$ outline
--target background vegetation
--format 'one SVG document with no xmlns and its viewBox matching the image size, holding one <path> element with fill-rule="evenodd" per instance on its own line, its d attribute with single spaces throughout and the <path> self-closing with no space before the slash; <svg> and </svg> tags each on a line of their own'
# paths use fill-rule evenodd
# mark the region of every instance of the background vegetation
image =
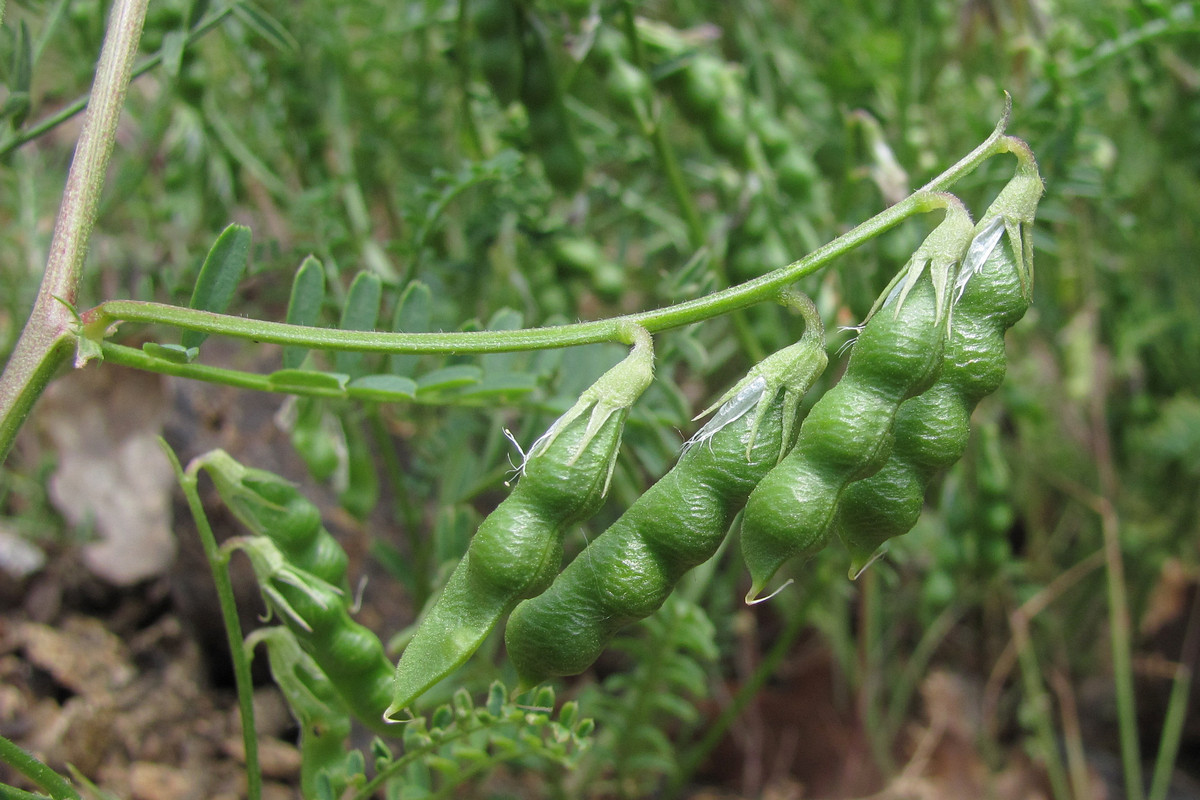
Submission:
<svg viewBox="0 0 1200 800">
<path fill-rule="evenodd" d="M 1010 377 L 979 409 L 969 455 L 939 485 L 921 525 L 855 584 L 845 580 L 846 554 L 834 548 L 794 572 L 801 587 L 752 612 L 740 608 L 745 578 L 735 547 L 725 551 L 594 672 L 562 685 L 599 724 L 594 747 L 573 774 L 546 771 L 519 791 L 641 796 L 710 779 L 751 797 L 792 780 L 833 793 L 874 792 L 913 763 L 906 722 L 923 714 L 914 697 L 938 668 L 980 693 L 983 721 L 968 736 L 990 776 L 1027 754 L 1056 796 L 1088 796 L 1104 755 L 1139 745 L 1152 762 L 1165 726 L 1194 776 L 1198 718 L 1187 695 L 1200 644 L 1196 591 L 1200 449 L 1200 280 L 1195 279 L 1200 186 L 1200 31 L 1194 3 L 991 0 L 769 3 L 533 2 L 566 88 L 565 108 L 586 169 L 578 192 L 551 184 L 522 106 L 500 104 L 479 74 L 480 49 L 454 2 L 266 3 L 231 13 L 218 3 L 153 0 L 141 50 L 160 61 L 132 84 L 80 294 L 82 308 L 115 296 L 186 303 L 208 244 L 232 220 L 254 229 L 252 268 L 233 312 L 281 320 L 293 271 L 308 253 L 324 262 L 330 283 L 323 321 L 333 326 L 355 273 L 369 271 L 383 287 L 379 328 L 389 328 L 413 279 L 429 289 L 413 329 L 514 328 L 657 307 L 748 279 L 790 262 L 908 194 L 991 132 L 1006 89 L 1015 103 L 1010 132 L 1031 143 L 1047 185 L 1036 237 L 1035 307 L 1009 335 Z M 332 451 L 334 502 L 376 585 L 399 582 L 402 612 L 378 619 L 383 634 L 406 628 L 502 492 L 510 453 L 502 428 L 527 443 L 617 356 L 615 346 L 472 358 L 408 357 L 403 368 L 421 376 L 452 366 L 407 405 L 289 403 L 300 419 L 298 448 L 311 468 Z M 77 129 L 72 119 L 44 131 L 36 127 L 87 91 L 103 32 L 106 3 L 10 1 L 0 35 L 4 130 L 0 134 L 0 354 L 10 352 L 36 292 Z M 800 322 L 770 306 L 659 336 L 657 382 L 632 415 L 608 507 L 568 544 L 577 550 L 669 466 L 691 416 L 763 354 L 795 339 Z M 750 751 L 754 732 L 786 724 L 720 714 L 762 687 L 798 703 L 802 653 L 829 663 L 834 708 L 868 752 L 833 754 L 867 771 L 860 783 L 806 773 L 804 757 L 708 777 L 698 771 L 727 729 Z M 909 221 L 800 285 L 817 300 L 831 331 L 858 320 L 930 226 Z M 0 471 L 4 528 L 58 554 L 80 533 L 54 511 L 44 490 L 55 452 L 24 445 Z M 677 107 L 670 73 L 698 53 L 722 60 L 725 97 L 759 135 L 733 156 Z M 641 117 L 611 92 L 600 53 L 607 36 L 625 37 L 636 16 L 656 93 Z M 953 189 L 978 214 L 1012 170 L 1009 160 L 998 157 Z M 500 652 L 455 679 L 479 698 L 504 667 Z M 389 366 L 374 358 L 338 356 L 337 370 L 360 375 Z M 779 133 L 788 159 L 771 159 L 765 127 Z M 1137 670 L 1123 678 L 1120 660 L 1130 638 Z M 125 328 L 121 342 L 169 334 Z M 663 136 L 648 135 L 647 114 L 661 119 Z M 1119 718 L 1137 694 L 1138 721 Z"/>
</svg>

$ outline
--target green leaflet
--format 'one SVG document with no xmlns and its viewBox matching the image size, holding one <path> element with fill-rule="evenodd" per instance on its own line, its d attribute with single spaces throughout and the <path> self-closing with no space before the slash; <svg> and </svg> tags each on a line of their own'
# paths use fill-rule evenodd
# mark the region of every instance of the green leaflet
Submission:
<svg viewBox="0 0 1200 800">
<path fill-rule="evenodd" d="M 223 314 L 230 303 L 247 265 L 251 242 L 251 230 L 246 226 L 231 224 L 220 235 L 210 249 L 200 270 L 189 304 L 189 308 Z M 181 345 L 185 348 L 199 347 L 207 337 L 207 333 L 186 329 L 181 336 Z"/>
<path fill-rule="evenodd" d="M 295 274 L 285 319 L 287 323 L 296 325 L 313 326 L 318 323 L 325 292 L 325 279 L 324 270 L 319 260 L 310 255 L 303 260 Z M 303 362 L 307 352 L 306 348 L 295 346 L 284 347 L 283 360 L 283 367 L 289 369 L 299 368 Z"/>
</svg>

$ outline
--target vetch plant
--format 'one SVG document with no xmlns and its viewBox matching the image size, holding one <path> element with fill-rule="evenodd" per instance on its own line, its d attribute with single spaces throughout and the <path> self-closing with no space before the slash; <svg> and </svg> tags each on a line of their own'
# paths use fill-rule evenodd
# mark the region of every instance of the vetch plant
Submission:
<svg viewBox="0 0 1200 800">
<path fill-rule="evenodd" d="M 1009 108 L 987 140 L 918 191 L 789 265 L 764 265 L 762 276 L 667 306 L 530 329 L 520 314 L 497 312 L 491 330 L 471 321 L 461 330 L 429 331 L 433 290 L 379 268 L 358 273 L 338 299 L 339 328 L 317 326 L 327 302 L 325 265 L 311 256 L 297 270 L 284 323 L 226 313 L 242 287 L 252 248 L 250 228 L 232 224 L 215 239 L 186 306 L 114 298 L 86 308 L 79 291 L 82 265 L 145 12 L 145 0 L 117 0 L 38 297 L 0 381 L 0 455 L 6 455 L 35 400 L 62 366 L 102 362 L 299 398 L 287 407 L 292 442 L 314 475 L 339 481 L 339 501 L 355 520 L 367 520 L 382 494 L 373 453 L 389 444 L 381 407 L 517 405 L 539 412 L 539 375 L 504 370 L 512 354 L 604 343 L 632 346 L 629 356 L 598 378 L 527 452 L 513 490 L 487 515 L 395 662 L 376 635 L 352 616 L 347 555 L 323 523 L 318 507 L 289 481 L 214 450 L 176 469 L 214 575 L 236 670 L 251 797 L 260 795 L 247 650 L 264 643 L 277 681 L 302 727 L 302 791 L 307 797 L 367 796 L 381 787 L 447 795 L 474 774 L 526 757 L 565 767 L 588 742 L 592 726 L 569 703 L 556 713 L 545 679 L 580 673 L 597 659 L 618 630 L 659 610 L 684 574 L 715 556 L 744 505 L 740 547 L 752 582 L 746 601 L 756 602 L 785 561 L 823 549 L 837 529 L 859 568 L 883 540 L 906 531 L 932 473 L 957 461 L 971 407 L 1003 376 L 1003 332 L 1023 314 L 1032 290 L 1030 229 L 1042 184 L 1027 146 L 1004 134 Z M 815 166 L 766 109 L 748 99 L 734 69 L 713 55 L 676 53 L 675 69 L 654 77 L 629 6 L 622 45 L 607 30 L 596 45 L 612 98 L 635 117 L 677 199 L 698 270 L 705 266 L 713 244 L 666 135 L 655 85 L 659 82 L 747 191 L 764 179 L 792 197 L 805 194 Z M 728 318 L 745 353 L 767 350 L 744 311 L 775 301 L 800 307 L 804 337 L 760 362 L 706 411 L 716 413 L 685 445 L 676 465 L 645 491 L 619 467 L 623 437 L 654 390 L 653 335 Z M 479 66 L 506 115 L 518 99 L 527 117 L 527 142 L 566 217 L 585 213 L 590 166 L 577 139 L 578 121 L 544 21 L 528 3 L 460 3 L 456 25 L 480 41 Z M 942 211 L 945 216 L 882 295 L 858 333 L 844 376 L 803 416 L 801 401 L 828 365 L 821 314 L 792 285 L 918 213 Z M 521 684 L 515 694 L 495 683 L 482 707 L 460 686 L 449 703 L 428 711 L 430 690 L 477 654 L 507 615 L 504 645 Z M 993 156 L 1017 152 L 1018 172 L 977 226 L 950 188 Z M 242 637 L 226 568 L 234 552 L 248 556 L 277 627 Z M 205 364 L 205 342 L 212 336 L 284 346 L 281 368 L 265 374 Z M 565 537 L 623 489 L 637 498 L 560 573 Z M 205 516 L 196 484 L 203 471 L 249 534 L 219 548 Z M 421 221 L 414 266 L 447 204 L 463 188 L 505 175 L 514 160 L 497 157 L 446 190 Z M 380 742 L 367 757 L 344 746 L 351 718 L 405 746 L 401 756 Z M 136 348 L 114 341 L 119 326 L 136 323 L 181 331 L 178 341 L 149 341 Z M 601 264 L 600 250 L 562 233 L 562 221 L 553 232 L 564 260 Z M 887 481 L 905 481 L 905 514 L 886 509 Z M 596 284 L 609 298 L 622 299 L 615 259 Z M 392 330 L 378 331 L 385 295 L 401 290 Z M 466 778 L 437 780 L 430 771 L 467 764 Z M 240 13 L 270 33 L 269 18 L 239 3 Z M 442 355 L 457 359 L 430 370 L 413 356 Z M 384 452 L 395 485 L 403 481 L 403 463 Z M 920 425 L 939 415 L 954 425 L 942 430 Z M 671 343 L 683 350 L 695 341 L 682 335 Z M 61 794 L 54 779 L 42 777 L 43 788 Z M 27 763 L 2 747 L 5 760 Z"/>
</svg>

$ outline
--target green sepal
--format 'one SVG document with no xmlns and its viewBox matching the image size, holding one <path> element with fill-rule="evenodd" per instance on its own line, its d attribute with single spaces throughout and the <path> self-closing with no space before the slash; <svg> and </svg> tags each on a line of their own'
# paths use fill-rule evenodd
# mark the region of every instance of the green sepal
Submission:
<svg viewBox="0 0 1200 800">
<path fill-rule="evenodd" d="M 630 331 L 635 343 L 628 356 L 602 376 L 581 394 L 577 402 L 552 425 L 530 448 L 526 461 L 534 458 L 546 451 L 571 423 L 590 410 L 587 428 L 567 463 L 573 464 L 614 414 L 628 410 L 653 380 L 653 343 L 649 333 L 644 328 L 636 327 Z M 604 488 L 606 495 L 616 461 L 617 449 L 614 443 Z"/>
<path fill-rule="evenodd" d="M 772 354 L 750 369 L 746 375 L 713 404 L 693 419 L 698 419 L 718 410 L 717 414 L 685 444 L 684 449 L 709 440 L 715 433 L 743 416 L 753 407 L 755 414 L 746 448 L 747 459 L 751 454 L 763 419 L 779 392 L 784 391 L 781 444 L 778 460 L 782 460 L 791 444 L 793 427 L 800 401 L 827 366 L 828 358 L 825 350 L 824 327 L 818 311 L 810 298 L 801 294 L 790 294 L 784 300 L 796 308 L 805 319 L 805 330 L 799 341 Z"/>
<path fill-rule="evenodd" d="M 962 263 L 975 234 L 976 229 L 965 206 L 954 195 L 944 194 L 946 210 L 944 219 L 924 240 L 903 268 L 879 297 L 867 316 L 867 321 L 882 308 L 891 304 L 897 319 L 908 296 L 928 267 L 934 288 L 936 316 L 938 322 L 945 320 L 952 305 L 952 290 L 959 273 L 958 267 Z"/>
<path fill-rule="evenodd" d="M 1007 235 L 1015 257 L 1026 297 L 1031 297 L 1033 276 L 1033 253 L 1032 228 L 1040 199 L 1044 191 L 1044 185 L 1031 150 L 1025 142 L 1014 137 L 1005 137 L 1006 148 L 1019 158 L 1017 168 L 1013 176 L 982 216 L 974 232 L 979 233 L 996 217 L 1003 217 Z"/>
<path fill-rule="evenodd" d="M 245 467 L 223 450 L 217 449 L 200 456 L 193 462 L 209 473 L 223 502 L 254 534 L 271 536 L 286 529 L 289 536 L 304 536 L 317 529 L 321 522 L 319 511 L 292 483 L 269 471 Z"/>
<path fill-rule="evenodd" d="M 276 583 L 295 588 L 321 609 L 334 608 L 331 598 L 342 595 L 342 590 L 311 574 L 290 564 L 278 546 L 267 537 L 256 536 L 229 540 L 222 548 L 227 551 L 240 550 L 248 557 L 268 611 L 276 611 L 301 630 L 311 634 L 313 629 L 305 618 L 279 590 Z"/>
</svg>

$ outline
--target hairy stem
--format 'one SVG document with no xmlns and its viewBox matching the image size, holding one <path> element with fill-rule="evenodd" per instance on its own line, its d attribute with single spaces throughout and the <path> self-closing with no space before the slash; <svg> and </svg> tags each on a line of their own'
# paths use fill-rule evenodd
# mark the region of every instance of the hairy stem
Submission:
<svg viewBox="0 0 1200 800">
<path fill-rule="evenodd" d="M 31 313 L 0 378 L 0 461 L 6 456 L 20 426 L 51 377 L 68 360 L 73 344 L 75 317 L 68 305 L 76 304 L 79 279 L 105 176 L 149 0 L 117 0 L 113 7 L 81 133 L 70 168 L 51 243 L 47 266 Z"/>
<path fill-rule="evenodd" d="M 256 341 L 330 350 L 399 353 L 478 353 L 523 351 L 616 341 L 628 343 L 628 332 L 637 325 L 652 333 L 700 322 L 776 298 L 784 288 L 916 214 L 945 207 L 945 200 L 937 195 L 996 153 L 1007 152 L 1002 136 L 1008 117 L 1007 110 L 992 135 L 970 153 L 912 195 L 796 261 L 760 277 L 709 295 L 663 308 L 596 321 L 550 327 L 500 331 L 480 331 L 445 333 L 388 333 L 335 330 L 255 320 L 156 303 L 125 300 L 108 301 L 87 312 L 83 318 L 89 334 L 99 337 L 113 324 L 121 322 L 155 323 Z"/>
<path fill-rule="evenodd" d="M 590 322 L 531 329 L 442 333 L 396 333 L 360 332 L 290 325 L 194 310 L 159 303 L 124 300 L 108 301 L 83 315 L 87 328 L 102 331 L 120 321 L 165 324 L 180 328 L 263 342 L 294 345 L 318 349 L 397 353 L 492 353 L 564 347 L 602 342 L 624 341 L 623 332 L 631 326 L 640 326 L 653 333 L 703 321 L 776 298 L 785 286 L 824 267 L 831 261 L 915 214 L 945 206 L 927 190 L 913 195 L 797 261 L 754 280 L 700 298 L 659 309 Z"/>
</svg>

